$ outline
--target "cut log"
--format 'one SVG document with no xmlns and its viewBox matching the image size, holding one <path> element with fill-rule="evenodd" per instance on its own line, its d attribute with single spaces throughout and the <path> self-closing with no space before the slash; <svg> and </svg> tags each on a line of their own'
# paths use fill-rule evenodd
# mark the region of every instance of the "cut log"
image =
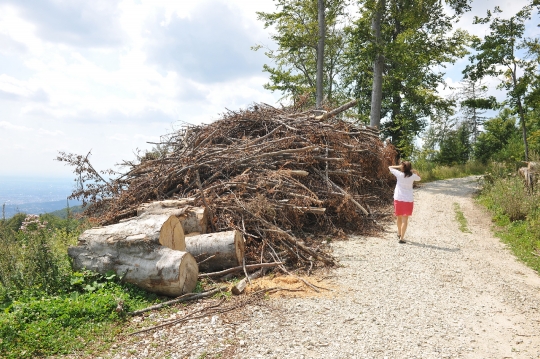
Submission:
<svg viewBox="0 0 540 359">
<path fill-rule="evenodd" d="M 141 205 L 137 208 L 137 214 L 138 216 L 146 212 L 151 212 L 157 209 L 173 209 L 182 208 L 186 206 L 194 204 L 194 198 L 183 198 L 181 199 L 167 200 L 151 202 L 152 203 L 145 203 Z"/>
<path fill-rule="evenodd" d="M 208 232 L 208 218 L 209 216 L 207 208 L 199 207 L 190 207 L 184 214 L 178 217 L 184 229 L 184 233 L 187 234 L 194 232 L 204 234 Z"/>
<path fill-rule="evenodd" d="M 203 233 L 201 234 L 207 233 L 208 221 L 208 209 L 201 207 L 194 207 L 186 204 L 187 199 L 182 200 L 172 200 L 147 203 L 138 207 L 137 212 L 137 216 L 142 216 L 146 214 L 167 214 L 176 216 L 181 222 L 185 235 L 193 232 Z"/>
<path fill-rule="evenodd" d="M 178 296 L 193 291 L 197 284 L 198 268 L 196 261 L 190 253 L 171 249 L 157 244 L 156 240 L 144 234 L 134 235 L 126 237 L 115 235 L 97 235 L 95 229 L 83 232 L 79 240 L 79 245 L 68 248 L 68 254 L 73 260 L 73 269 L 78 270 L 88 269 L 103 274 L 112 271 L 125 280 L 148 291 L 167 296 Z"/>
<path fill-rule="evenodd" d="M 530 162 L 528 167 L 520 167 L 518 171 L 520 175 L 524 180 L 526 185 L 531 191 L 534 190 L 535 183 L 536 181 L 536 171 L 530 169 Z"/>
<path fill-rule="evenodd" d="M 184 231 L 181 224 L 177 217 L 166 214 L 158 215 L 145 215 L 141 217 L 134 217 L 129 220 L 103 227 L 93 228 L 86 231 L 79 237 L 79 244 L 86 244 L 99 243 L 104 239 L 111 242 L 124 241 L 127 243 L 134 240 L 140 240 L 162 245 L 172 249 L 186 251 Z"/>
<path fill-rule="evenodd" d="M 233 231 L 219 232 L 186 237 L 186 250 L 194 256 L 200 261 L 199 268 L 200 272 L 214 271 L 229 268 L 243 264 L 245 249 L 243 236 L 240 231 L 234 230 Z M 214 256 L 206 261 L 202 262 L 205 258 Z"/>
</svg>

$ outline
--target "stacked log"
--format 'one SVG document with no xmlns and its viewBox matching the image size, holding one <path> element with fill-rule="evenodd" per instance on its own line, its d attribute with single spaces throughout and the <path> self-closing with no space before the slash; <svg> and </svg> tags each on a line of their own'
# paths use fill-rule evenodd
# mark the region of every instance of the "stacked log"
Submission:
<svg viewBox="0 0 540 359">
<path fill-rule="evenodd" d="M 73 260 L 73 267 L 78 270 L 86 269 L 103 274 L 113 271 L 125 280 L 151 292 L 171 296 L 176 296 L 193 291 L 197 283 L 198 271 L 198 266 L 193 256 L 185 251 L 184 235 L 179 221 L 175 216 L 163 215 L 146 215 L 141 217 L 108 226 L 86 230 L 79 238 L 78 246 L 68 248 L 68 254 Z"/>
<path fill-rule="evenodd" d="M 184 231 L 184 234 L 194 233 L 203 234 L 207 233 L 208 221 L 208 210 L 204 207 L 192 207 L 193 199 L 177 199 L 175 200 L 158 201 L 143 204 L 137 208 L 137 216 L 165 214 L 176 216 L 180 222 Z"/>
<path fill-rule="evenodd" d="M 242 264 L 244 259 L 245 247 L 243 237 L 240 231 L 235 230 L 229 231 L 204 234 L 186 237 L 186 250 L 192 254 L 198 261 L 200 272 L 209 272 L 221 270 L 237 266 Z"/>
<path fill-rule="evenodd" d="M 180 222 L 184 230 L 185 238 L 185 250 L 193 255 L 197 260 L 199 264 L 199 271 L 206 272 L 220 270 L 236 266 L 243 263 L 245 250 L 244 241 L 242 233 L 236 230 L 211 233 L 207 233 L 208 229 L 208 210 L 203 207 L 195 207 L 188 205 L 194 201 L 191 199 L 177 199 L 175 200 L 158 201 L 150 203 L 146 203 L 138 207 L 137 212 L 138 217 L 143 217 L 149 215 L 158 215 L 163 214 L 176 217 Z M 173 249 L 178 248 L 169 247 Z"/>
<path fill-rule="evenodd" d="M 525 162 L 527 163 L 527 167 L 522 167 L 519 169 L 519 173 L 524 180 L 527 187 L 531 192 L 534 190 L 534 186 L 536 182 L 537 173 L 539 168 L 540 168 L 540 163 L 536 162 Z"/>
</svg>

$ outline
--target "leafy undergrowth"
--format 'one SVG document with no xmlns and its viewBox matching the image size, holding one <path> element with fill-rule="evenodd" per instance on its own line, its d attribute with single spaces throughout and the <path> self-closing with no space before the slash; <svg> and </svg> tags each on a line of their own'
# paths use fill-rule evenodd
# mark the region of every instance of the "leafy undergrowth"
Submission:
<svg viewBox="0 0 540 359">
<path fill-rule="evenodd" d="M 540 193 L 538 189 L 532 191 L 525 186 L 523 180 L 511 171 L 499 171 L 498 175 L 495 171 L 491 171 L 485 176 L 483 189 L 478 198 L 479 202 L 491 211 L 494 222 L 498 225 L 497 235 L 511 250 L 520 260 L 540 274 Z"/>
<path fill-rule="evenodd" d="M 121 329 L 121 325 L 125 318 L 125 313 L 145 307 L 155 302 L 157 298 L 133 286 L 120 283 L 113 275 L 106 278 L 90 273 L 84 275 L 75 276 L 72 282 L 76 282 L 82 278 L 78 283 L 82 290 L 55 296 L 30 294 L 21 296 L 7 305 L 0 315 L 0 358 L 31 358 L 84 351 L 88 353 L 95 350 L 102 351 Z"/>
<path fill-rule="evenodd" d="M 113 273 L 101 275 L 87 271 L 81 272 L 73 272 L 66 248 L 77 243 L 78 235 L 88 226 L 85 222 L 71 218 L 61 219 L 48 215 L 32 215 L 18 214 L 12 218 L 0 220 L 0 357 L 9 359 L 45 357 L 73 353 L 82 353 L 95 350 L 102 351 L 123 326 L 125 313 L 154 304 L 158 298 L 129 284 L 123 282 Z"/>
<path fill-rule="evenodd" d="M 488 167 L 479 162 L 469 162 L 463 165 L 447 166 L 443 166 L 432 163 L 434 162 L 423 161 L 419 161 L 413 164 L 413 167 L 417 170 L 424 183 L 440 180 L 465 177 L 475 175 L 481 175 L 485 173 Z"/>
</svg>

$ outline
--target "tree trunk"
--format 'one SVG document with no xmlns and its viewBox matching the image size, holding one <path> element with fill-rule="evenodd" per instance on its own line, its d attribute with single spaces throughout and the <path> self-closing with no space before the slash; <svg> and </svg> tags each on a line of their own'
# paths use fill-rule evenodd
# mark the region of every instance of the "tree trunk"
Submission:
<svg viewBox="0 0 540 359">
<path fill-rule="evenodd" d="M 524 110 L 522 105 L 521 98 L 518 96 L 517 100 L 519 116 L 520 118 L 522 133 L 522 137 L 524 145 L 524 159 L 526 163 L 529 159 L 529 152 L 528 148 L 527 131 L 525 119 Z"/>
<path fill-rule="evenodd" d="M 317 63 L 316 86 L 316 108 L 321 109 L 323 98 L 323 87 L 324 65 L 324 51 L 326 31 L 325 24 L 325 7 L 324 0 L 318 0 L 318 14 L 319 36 L 317 50 Z"/>
<path fill-rule="evenodd" d="M 204 207 L 194 207 L 187 205 L 184 200 L 179 201 L 166 201 L 154 202 L 142 205 L 137 208 L 137 216 L 140 216 L 152 214 L 167 214 L 176 216 L 179 220 L 184 230 L 184 234 L 188 234 L 194 232 L 204 234 L 208 232 L 208 210 Z"/>
<path fill-rule="evenodd" d="M 186 250 L 194 256 L 199 263 L 199 271 L 206 272 L 219 270 L 234 267 L 242 264 L 245 252 L 245 248 L 243 236 L 240 231 L 234 230 L 233 231 L 219 232 L 186 237 Z"/>
<path fill-rule="evenodd" d="M 79 245 L 68 248 L 68 254 L 73 260 L 73 267 L 77 270 L 87 269 L 103 274 L 113 271 L 126 281 L 134 284 L 148 291 L 169 296 L 176 296 L 193 291 L 197 283 L 198 271 L 197 263 L 190 253 L 171 249 L 159 244 L 159 235 L 153 226 L 145 225 L 138 226 L 128 222 L 147 222 L 145 218 L 131 221 L 85 231 L 79 238 Z M 178 221 L 176 217 L 172 216 L 173 220 Z M 130 224 L 127 228 L 124 224 Z"/>
<path fill-rule="evenodd" d="M 370 126 L 373 127 L 380 128 L 381 107 L 382 101 L 382 87 L 384 58 L 382 54 L 382 46 L 381 25 L 382 17 L 385 7 L 385 0 L 379 0 L 374 14 L 372 20 L 372 29 L 375 40 L 376 53 L 373 65 L 373 77 L 372 96 L 370 116 Z"/>
</svg>

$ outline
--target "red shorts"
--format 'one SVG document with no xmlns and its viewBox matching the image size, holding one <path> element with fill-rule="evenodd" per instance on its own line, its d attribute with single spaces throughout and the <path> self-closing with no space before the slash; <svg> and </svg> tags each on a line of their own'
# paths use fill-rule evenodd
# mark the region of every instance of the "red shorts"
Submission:
<svg viewBox="0 0 540 359">
<path fill-rule="evenodd" d="M 398 216 L 411 216 L 413 211 L 413 202 L 406 202 L 402 201 L 394 200 L 395 215 Z"/>
</svg>

